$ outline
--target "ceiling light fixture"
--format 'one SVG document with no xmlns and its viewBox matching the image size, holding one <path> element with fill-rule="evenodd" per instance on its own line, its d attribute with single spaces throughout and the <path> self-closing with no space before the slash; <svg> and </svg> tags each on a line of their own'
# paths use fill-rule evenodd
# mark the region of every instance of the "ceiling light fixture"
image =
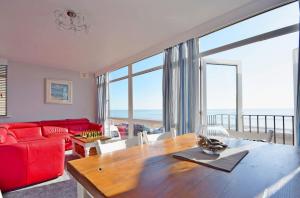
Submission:
<svg viewBox="0 0 300 198">
<path fill-rule="evenodd" d="M 55 10 L 54 12 L 55 18 L 55 22 L 60 30 L 71 30 L 75 32 L 83 31 L 88 32 L 89 27 L 86 23 L 85 21 L 85 17 L 78 12 L 73 11 L 75 10 L 68 9 L 64 9 L 66 10 Z"/>
</svg>

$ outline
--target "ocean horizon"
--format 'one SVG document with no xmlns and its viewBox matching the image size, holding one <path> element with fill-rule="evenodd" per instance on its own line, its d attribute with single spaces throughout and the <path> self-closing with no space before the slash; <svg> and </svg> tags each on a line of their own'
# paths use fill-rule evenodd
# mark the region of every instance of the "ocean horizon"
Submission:
<svg viewBox="0 0 300 198">
<path fill-rule="evenodd" d="M 255 108 L 251 109 L 243 109 L 243 114 L 246 115 L 250 114 L 251 115 L 294 115 L 294 110 L 290 108 L 282 108 L 258 109 L 260 108 L 254 109 Z M 133 110 L 133 118 L 136 119 L 154 120 L 161 121 L 162 119 L 162 109 L 135 109 L 137 110 Z M 110 117 L 115 118 L 128 118 L 128 110 L 110 110 Z M 235 110 L 233 109 L 208 109 L 208 115 L 219 114 L 235 114 Z"/>
</svg>

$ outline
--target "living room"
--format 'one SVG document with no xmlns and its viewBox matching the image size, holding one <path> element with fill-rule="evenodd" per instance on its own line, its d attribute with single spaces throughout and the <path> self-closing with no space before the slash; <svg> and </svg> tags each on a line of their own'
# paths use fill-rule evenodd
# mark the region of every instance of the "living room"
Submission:
<svg viewBox="0 0 300 198">
<path fill-rule="evenodd" d="M 291 0 L 195 1 L 150 1 L 132 0 L 114 1 L 26 0 L 0 0 L 0 198 L 23 197 L 187 197 L 299 197 L 300 193 L 296 185 L 299 181 L 300 151 L 298 146 L 300 142 L 300 84 L 298 64 L 299 56 L 299 1 Z"/>
</svg>

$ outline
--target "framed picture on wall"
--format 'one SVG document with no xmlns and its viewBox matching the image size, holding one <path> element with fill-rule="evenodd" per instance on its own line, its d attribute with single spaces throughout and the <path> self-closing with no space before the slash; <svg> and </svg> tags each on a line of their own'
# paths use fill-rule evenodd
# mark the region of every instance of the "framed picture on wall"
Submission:
<svg viewBox="0 0 300 198">
<path fill-rule="evenodd" d="M 46 103 L 63 104 L 72 104 L 72 81 L 68 80 L 62 80 L 46 79 Z"/>
</svg>

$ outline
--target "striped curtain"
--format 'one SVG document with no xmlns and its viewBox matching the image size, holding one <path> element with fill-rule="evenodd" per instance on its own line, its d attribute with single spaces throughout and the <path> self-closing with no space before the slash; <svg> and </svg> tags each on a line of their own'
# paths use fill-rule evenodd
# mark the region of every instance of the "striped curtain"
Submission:
<svg viewBox="0 0 300 198">
<path fill-rule="evenodd" d="M 296 92 L 297 96 L 296 107 L 296 133 L 297 141 L 296 143 L 299 147 L 300 145 L 300 66 L 299 68 L 300 60 L 300 51 L 298 48 L 298 66 L 297 83 Z M 300 39 L 299 40 L 299 47 L 300 45 Z M 300 9 L 300 3 L 299 5 L 299 11 Z M 300 34 L 299 33 L 299 38 L 300 38 Z M 300 21 L 300 18 L 299 19 Z"/>
<path fill-rule="evenodd" d="M 98 76 L 96 80 L 97 86 L 97 113 L 96 122 L 99 123 L 103 124 L 104 127 L 107 116 L 107 74 L 103 74 L 103 75 Z"/>
<path fill-rule="evenodd" d="M 166 132 L 169 132 L 172 128 L 176 129 L 178 135 L 180 135 L 191 132 L 196 132 L 200 124 L 199 107 L 199 75 L 198 44 L 197 39 L 192 39 L 185 42 L 165 50 L 165 56 L 163 72 L 163 124 Z"/>
</svg>

